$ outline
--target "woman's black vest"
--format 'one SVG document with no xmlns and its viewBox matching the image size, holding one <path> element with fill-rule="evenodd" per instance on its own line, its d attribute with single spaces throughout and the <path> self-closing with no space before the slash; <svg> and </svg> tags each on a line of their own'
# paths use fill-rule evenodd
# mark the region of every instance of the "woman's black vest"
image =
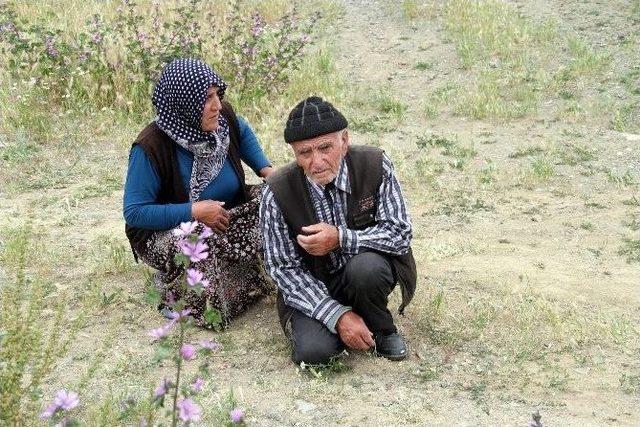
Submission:
<svg viewBox="0 0 640 427">
<path fill-rule="evenodd" d="M 296 236 L 301 233 L 301 227 L 318 223 L 314 207 L 303 170 L 295 162 L 287 165 L 272 174 L 266 179 L 282 212 L 289 229 L 290 236 L 310 273 L 319 280 L 326 281 L 329 275 L 330 260 L 328 255 L 320 257 L 310 255 L 297 244 Z M 351 146 L 345 158 L 347 162 L 351 192 L 347 197 L 347 208 L 346 219 L 348 229 L 362 230 L 375 224 L 378 193 L 383 174 L 382 163 L 383 151 L 377 148 L 365 146 Z M 398 310 L 401 314 L 414 295 L 417 278 L 416 266 L 411 247 L 406 254 L 398 256 L 386 254 L 392 261 L 402 292 L 402 303 Z"/>
<path fill-rule="evenodd" d="M 183 184 L 178 165 L 176 151 L 178 145 L 153 122 L 142 130 L 133 144 L 132 148 L 137 145 L 141 147 L 149 159 L 160 180 L 160 188 L 156 202 L 157 204 L 184 203 L 189 202 L 188 193 Z M 230 141 L 228 156 L 231 164 L 240 182 L 241 192 L 236 200 L 236 204 L 241 204 L 247 200 L 247 195 L 244 171 L 241 164 L 240 151 L 240 136 L 239 127 L 236 115 L 231 105 L 223 101 L 221 113 L 228 120 Z M 133 227 L 126 224 L 125 231 L 135 258 L 145 250 L 147 241 L 154 230 Z M 234 206 L 224 206 L 229 208 Z"/>
</svg>

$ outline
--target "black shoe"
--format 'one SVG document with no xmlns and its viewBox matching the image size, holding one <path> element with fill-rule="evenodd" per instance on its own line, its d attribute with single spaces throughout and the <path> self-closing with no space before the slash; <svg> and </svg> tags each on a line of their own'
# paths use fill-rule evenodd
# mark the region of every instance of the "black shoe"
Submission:
<svg viewBox="0 0 640 427">
<path fill-rule="evenodd" d="M 375 351 L 377 356 L 382 356 L 390 360 L 397 361 L 403 360 L 407 355 L 408 353 L 406 345 L 402 336 L 397 333 L 393 333 L 388 335 L 377 335 L 375 338 L 376 347 Z"/>
</svg>

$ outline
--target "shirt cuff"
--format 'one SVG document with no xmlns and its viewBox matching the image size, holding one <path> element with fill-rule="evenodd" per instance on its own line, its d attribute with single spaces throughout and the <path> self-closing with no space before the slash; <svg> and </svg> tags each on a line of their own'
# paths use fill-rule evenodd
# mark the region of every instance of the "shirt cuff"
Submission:
<svg viewBox="0 0 640 427">
<path fill-rule="evenodd" d="M 338 227 L 340 247 L 344 253 L 349 254 L 356 255 L 358 252 L 358 236 L 356 230 L 351 230 L 345 227 Z"/>
<path fill-rule="evenodd" d="M 337 322 L 342 315 L 347 312 L 352 310 L 352 308 L 347 306 L 342 306 L 339 310 L 335 312 L 332 316 L 327 319 L 326 325 L 330 332 L 334 334 L 338 334 L 336 328 Z"/>
<path fill-rule="evenodd" d="M 190 201 L 185 203 L 181 204 L 181 210 L 179 215 L 180 217 L 180 223 L 193 221 L 194 219 L 192 215 L 192 202 Z"/>
</svg>

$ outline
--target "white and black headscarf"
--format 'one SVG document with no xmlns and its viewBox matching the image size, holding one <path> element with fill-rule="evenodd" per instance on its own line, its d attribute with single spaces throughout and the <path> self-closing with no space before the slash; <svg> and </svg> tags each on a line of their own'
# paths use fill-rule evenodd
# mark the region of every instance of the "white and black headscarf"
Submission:
<svg viewBox="0 0 640 427">
<path fill-rule="evenodd" d="M 204 62 L 191 58 L 176 59 L 165 66 L 153 92 L 152 101 L 157 111 L 156 123 L 171 139 L 194 155 L 194 159 L 190 181 L 189 197 L 190 201 L 197 201 L 204 189 L 219 173 L 226 159 L 230 142 L 228 121 L 220 114 L 219 118 L 219 126 L 216 131 L 206 132 L 202 130 L 201 123 L 207 92 L 213 86 L 218 87 L 218 95 L 221 100 L 228 85 Z"/>
</svg>

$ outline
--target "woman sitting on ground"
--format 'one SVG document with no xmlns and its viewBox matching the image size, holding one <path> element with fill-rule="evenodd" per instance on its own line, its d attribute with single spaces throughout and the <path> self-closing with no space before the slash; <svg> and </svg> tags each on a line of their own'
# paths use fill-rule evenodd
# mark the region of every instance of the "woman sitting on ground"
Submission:
<svg viewBox="0 0 640 427">
<path fill-rule="evenodd" d="M 241 159 L 259 176 L 266 177 L 273 171 L 252 130 L 245 120 L 235 114 L 230 104 L 222 101 L 227 85 L 207 64 L 195 59 L 179 59 L 171 62 L 164 69 L 154 91 L 152 100 L 157 112 L 156 118 L 139 135 L 131 149 L 124 193 L 124 214 L 126 230 L 134 255 L 155 269 L 154 280 L 166 303 L 185 297 L 197 324 L 204 327 L 212 326 L 202 317 L 206 308 L 218 308 L 224 324 L 272 288 L 263 275 L 257 255 L 262 245 L 258 214 L 260 188 L 246 186 Z M 179 280 L 184 268 L 175 262 L 177 236 L 172 231 L 182 223 L 194 220 L 210 227 L 215 232 L 205 240 L 209 248 L 209 257 L 198 265 L 209 284 L 198 298 L 193 292 L 188 296 L 179 294 Z"/>
</svg>

